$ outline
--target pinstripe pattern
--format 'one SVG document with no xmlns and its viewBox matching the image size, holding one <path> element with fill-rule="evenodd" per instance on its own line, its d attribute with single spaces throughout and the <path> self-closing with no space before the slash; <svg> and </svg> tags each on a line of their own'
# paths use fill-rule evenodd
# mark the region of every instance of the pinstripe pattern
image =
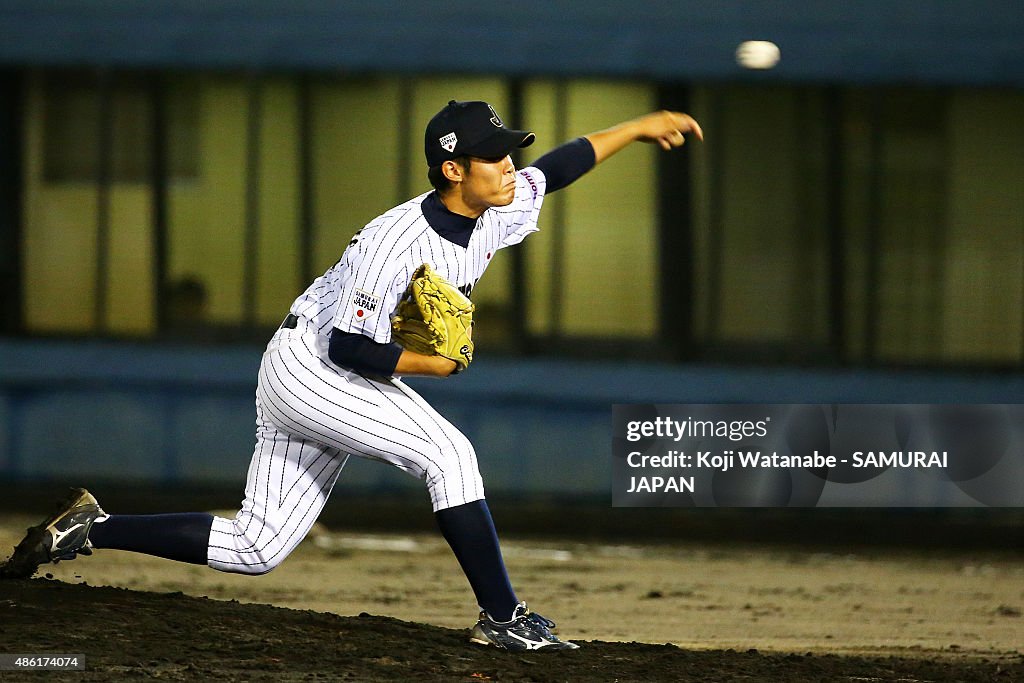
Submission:
<svg viewBox="0 0 1024 683">
<path fill-rule="evenodd" d="M 257 390 L 257 441 L 248 473 L 243 507 L 234 520 L 215 517 L 210 537 L 209 566 L 225 571 L 259 574 L 269 572 L 302 540 L 322 510 L 349 454 L 388 463 L 426 482 L 434 511 L 484 498 L 484 490 L 472 445 L 465 436 L 399 380 L 372 380 L 324 362 L 318 355 L 320 336 L 308 331 L 280 330 L 274 335 L 261 364 Z"/>
<path fill-rule="evenodd" d="M 491 208 L 481 216 L 467 248 L 451 243 L 432 230 L 424 217 L 420 205 L 429 193 L 418 196 L 374 219 L 357 233 L 339 261 L 323 275 L 315 280 L 293 304 L 290 312 L 299 317 L 302 323 L 326 335 L 333 326 L 348 332 L 360 333 L 380 343 L 391 341 L 390 318 L 414 271 L 424 263 L 430 263 L 435 271 L 465 292 L 470 292 L 486 269 L 497 250 L 518 243 L 537 228 L 538 215 L 543 201 L 545 182 L 543 173 L 534 167 L 518 171 L 515 200 L 508 206 Z M 360 292 L 376 303 L 375 311 L 360 305 Z"/>
<path fill-rule="evenodd" d="M 208 565 L 223 571 L 253 574 L 268 573 L 297 546 L 316 520 L 350 455 L 382 461 L 425 481 L 435 511 L 485 498 L 474 448 L 467 438 L 410 388 L 396 378 L 370 378 L 332 364 L 327 353 L 331 327 L 364 334 L 380 342 L 390 341 L 390 318 L 415 268 L 427 261 L 446 278 L 469 291 L 482 274 L 496 250 L 517 243 L 534 230 L 544 191 L 544 174 L 533 168 L 518 172 L 516 197 L 511 206 L 488 210 L 479 220 L 467 249 L 449 242 L 429 227 L 420 207 L 424 194 L 388 212 L 362 228 L 336 265 L 319 278 L 296 300 L 290 311 L 300 318 L 297 329 L 280 329 L 269 343 L 260 366 L 256 398 L 257 418 L 256 444 L 248 472 L 243 504 L 235 519 L 214 517 L 208 549 Z"/>
</svg>

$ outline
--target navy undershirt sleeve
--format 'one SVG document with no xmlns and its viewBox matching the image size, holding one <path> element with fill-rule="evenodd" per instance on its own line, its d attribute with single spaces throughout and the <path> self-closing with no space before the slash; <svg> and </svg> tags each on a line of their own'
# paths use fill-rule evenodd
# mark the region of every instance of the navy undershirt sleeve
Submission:
<svg viewBox="0 0 1024 683">
<path fill-rule="evenodd" d="M 590 142 L 583 136 L 553 149 L 542 156 L 530 165 L 539 169 L 543 172 L 546 179 L 546 194 L 566 187 L 594 167 L 596 160 L 595 152 Z"/>
<path fill-rule="evenodd" d="M 380 344 L 361 334 L 348 333 L 333 327 L 331 332 L 328 351 L 330 359 L 337 365 L 350 368 L 359 372 L 390 377 L 394 372 L 403 349 L 396 343 Z"/>
</svg>

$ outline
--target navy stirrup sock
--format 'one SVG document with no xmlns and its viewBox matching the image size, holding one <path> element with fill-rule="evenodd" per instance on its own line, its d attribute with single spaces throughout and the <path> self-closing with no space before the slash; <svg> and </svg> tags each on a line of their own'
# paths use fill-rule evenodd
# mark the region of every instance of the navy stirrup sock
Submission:
<svg viewBox="0 0 1024 683">
<path fill-rule="evenodd" d="M 94 547 L 138 552 L 184 562 L 206 565 L 209 540 L 213 516 L 207 513 L 175 513 L 148 515 L 112 515 L 105 521 L 93 525 L 88 538 Z"/>
<path fill-rule="evenodd" d="M 440 510 L 435 513 L 442 534 L 449 544 L 469 581 L 479 605 L 496 621 L 507 621 L 511 619 L 518 601 L 511 586 L 502 557 L 497 535 L 489 509 L 485 500 L 480 500 L 454 507 Z"/>
</svg>

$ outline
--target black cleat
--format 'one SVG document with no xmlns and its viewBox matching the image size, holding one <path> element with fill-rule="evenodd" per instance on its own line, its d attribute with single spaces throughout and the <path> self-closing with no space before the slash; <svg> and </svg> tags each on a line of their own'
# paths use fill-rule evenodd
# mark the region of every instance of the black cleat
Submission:
<svg viewBox="0 0 1024 683">
<path fill-rule="evenodd" d="M 557 623 L 535 612 L 530 611 L 527 616 L 528 620 L 537 625 L 547 629 L 550 633 L 555 634 L 557 633 Z"/>
<path fill-rule="evenodd" d="M 29 528 L 26 536 L 15 548 L 13 554 L 5 564 L 0 567 L 0 578 L 30 578 L 41 564 L 73 559 L 79 554 L 92 555 L 92 546 L 87 537 L 94 523 L 104 521 L 109 517 L 100 507 L 95 498 L 85 489 L 73 488 L 66 499 L 60 503 L 55 513 L 36 526 Z"/>
<path fill-rule="evenodd" d="M 554 622 L 530 612 L 525 602 L 520 602 L 516 607 L 511 620 L 507 622 L 496 622 L 485 612 L 480 612 L 480 619 L 472 629 L 470 641 L 477 644 L 490 645 L 509 651 L 521 651 L 547 649 L 554 650 L 577 650 L 579 646 L 568 641 L 562 641 L 551 632 Z"/>
</svg>

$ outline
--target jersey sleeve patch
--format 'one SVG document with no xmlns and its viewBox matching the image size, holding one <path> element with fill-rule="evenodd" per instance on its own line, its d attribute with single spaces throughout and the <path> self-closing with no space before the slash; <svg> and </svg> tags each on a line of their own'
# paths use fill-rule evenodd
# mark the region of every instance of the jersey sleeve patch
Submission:
<svg viewBox="0 0 1024 683">
<path fill-rule="evenodd" d="M 533 166 L 517 171 L 515 198 L 512 205 L 496 211 L 502 226 L 498 247 L 502 248 L 518 244 L 528 235 L 538 230 L 537 223 L 545 195 L 546 179 L 542 171 Z"/>
<path fill-rule="evenodd" d="M 356 320 L 364 320 L 374 315 L 379 310 L 381 303 L 381 298 L 371 293 L 356 288 L 351 302 L 352 314 Z"/>
<path fill-rule="evenodd" d="M 524 169 L 521 172 L 522 177 L 524 177 L 531 191 L 533 200 L 536 200 L 540 192 L 537 183 L 534 179 L 529 172 Z"/>
</svg>

